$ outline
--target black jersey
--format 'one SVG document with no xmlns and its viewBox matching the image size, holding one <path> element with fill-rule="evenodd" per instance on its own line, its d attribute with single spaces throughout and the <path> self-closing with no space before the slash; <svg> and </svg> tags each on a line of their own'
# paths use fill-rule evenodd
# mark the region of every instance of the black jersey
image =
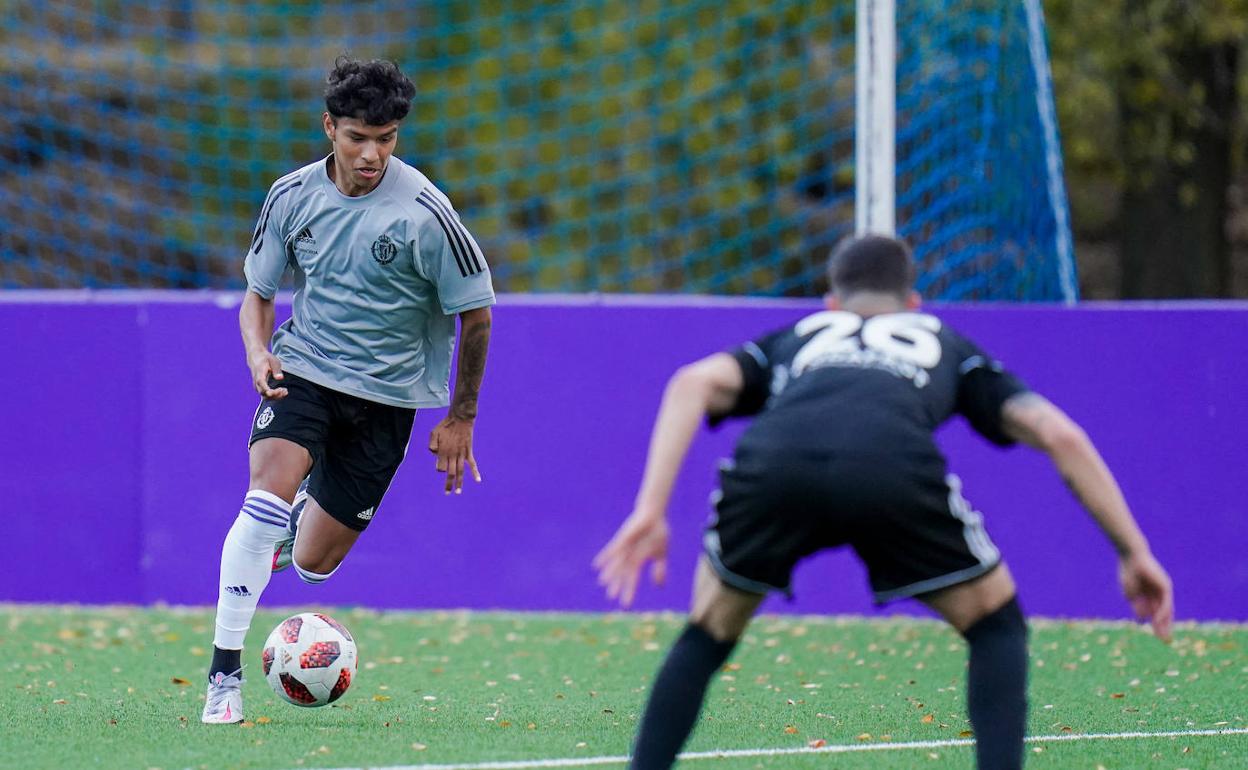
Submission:
<svg viewBox="0 0 1248 770">
<path fill-rule="evenodd" d="M 831 452 L 895 458 L 940 455 L 932 436 L 934 430 L 955 413 L 964 415 L 979 433 L 1000 446 L 1013 443 L 1001 426 L 1001 406 L 1008 397 L 1027 390 L 1022 383 L 972 342 L 946 327 L 934 316 L 910 311 L 863 317 L 846 311 L 823 311 L 804 318 L 791 327 L 779 330 L 731 351 L 744 373 L 744 387 L 730 415 L 758 415 L 739 441 L 738 452 Z"/>
</svg>

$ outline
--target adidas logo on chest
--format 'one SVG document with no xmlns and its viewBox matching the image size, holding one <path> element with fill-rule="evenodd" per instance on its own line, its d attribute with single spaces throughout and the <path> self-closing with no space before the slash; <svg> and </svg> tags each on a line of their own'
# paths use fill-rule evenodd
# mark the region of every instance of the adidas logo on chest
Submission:
<svg viewBox="0 0 1248 770">
<path fill-rule="evenodd" d="M 293 240 L 292 246 L 294 251 L 298 254 L 313 256 L 318 254 L 317 243 L 309 225 L 300 229 Z"/>
</svg>

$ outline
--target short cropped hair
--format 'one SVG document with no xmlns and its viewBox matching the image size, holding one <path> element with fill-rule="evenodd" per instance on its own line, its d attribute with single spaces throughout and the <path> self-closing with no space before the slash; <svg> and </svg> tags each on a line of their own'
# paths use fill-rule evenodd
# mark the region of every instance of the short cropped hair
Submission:
<svg viewBox="0 0 1248 770">
<path fill-rule="evenodd" d="M 325 98 L 326 110 L 335 119 L 344 117 L 358 119 L 369 125 L 380 126 L 403 119 L 408 113 L 416 90 L 414 85 L 393 62 L 385 60 L 372 60 L 367 63 L 341 55 L 336 60 L 326 79 Z"/>
<path fill-rule="evenodd" d="M 846 238 L 839 243 L 829 258 L 827 272 L 829 287 L 833 292 L 847 296 L 863 291 L 889 293 L 903 298 L 907 296 L 913 287 L 917 273 L 911 250 L 903 241 L 891 237 L 876 235 L 865 235 Z"/>
</svg>

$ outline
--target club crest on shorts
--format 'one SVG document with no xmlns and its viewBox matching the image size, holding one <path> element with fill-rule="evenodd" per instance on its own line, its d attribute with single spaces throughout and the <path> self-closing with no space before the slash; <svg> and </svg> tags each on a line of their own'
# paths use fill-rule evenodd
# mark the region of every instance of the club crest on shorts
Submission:
<svg viewBox="0 0 1248 770">
<path fill-rule="evenodd" d="M 258 429 L 263 430 L 267 428 L 273 421 L 275 415 L 271 406 L 266 406 L 259 414 L 256 421 L 256 425 Z"/>
<path fill-rule="evenodd" d="M 394 241 L 387 236 L 383 234 L 376 239 L 371 246 L 371 253 L 376 262 L 382 265 L 386 265 L 392 262 L 397 256 L 398 248 Z"/>
</svg>

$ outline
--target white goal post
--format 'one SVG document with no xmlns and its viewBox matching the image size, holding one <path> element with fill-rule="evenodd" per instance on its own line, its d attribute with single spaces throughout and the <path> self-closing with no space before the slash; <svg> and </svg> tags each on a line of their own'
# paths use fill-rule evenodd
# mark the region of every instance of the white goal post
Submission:
<svg viewBox="0 0 1248 770">
<path fill-rule="evenodd" d="M 855 136 L 856 172 L 855 232 L 860 235 L 868 233 L 894 235 L 896 228 L 895 197 L 896 29 L 895 0 L 856 0 L 856 132 Z"/>
</svg>

